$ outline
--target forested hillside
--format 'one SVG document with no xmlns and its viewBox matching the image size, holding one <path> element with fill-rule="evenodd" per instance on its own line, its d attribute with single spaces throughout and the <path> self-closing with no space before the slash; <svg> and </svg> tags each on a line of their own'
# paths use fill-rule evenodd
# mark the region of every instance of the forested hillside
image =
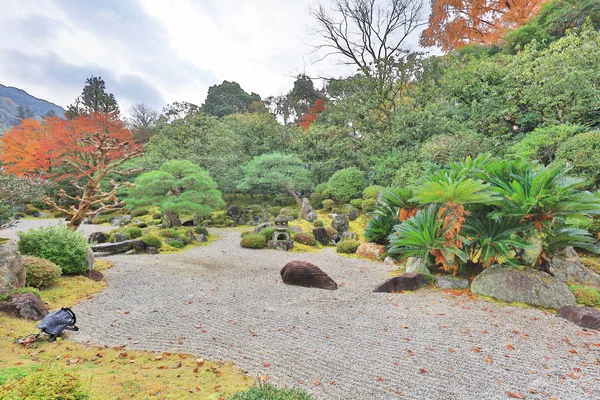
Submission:
<svg viewBox="0 0 600 400">
<path fill-rule="evenodd" d="M 18 88 L 11 87 L 0 84 L 0 134 L 7 129 L 19 122 L 19 112 L 21 112 L 21 117 L 27 117 L 31 118 L 42 119 L 47 115 L 54 115 L 64 118 L 64 110 L 63 108 L 45 100 L 39 99 Z"/>
</svg>

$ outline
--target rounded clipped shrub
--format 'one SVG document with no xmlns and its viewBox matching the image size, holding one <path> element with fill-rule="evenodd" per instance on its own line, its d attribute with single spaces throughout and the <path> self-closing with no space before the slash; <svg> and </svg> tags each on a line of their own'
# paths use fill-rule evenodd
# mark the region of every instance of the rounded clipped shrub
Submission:
<svg viewBox="0 0 600 400">
<path fill-rule="evenodd" d="M 315 236 L 311 233 L 305 232 L 299 232 L 293 235 L 293 240 L 299 243 L 305 244 L 306 245 L 313 246 L 317 243 L 316 242 Z"/>
<path fill-rule="evenodd" d="M 261 205 L 257 205 L 255 204 L 247 207 L 247 211 L 248 210 L 250 215 L 252 216 L 256 215 L 261 216 L 263 212 L 263 208 Z"/>
<path fill-rule="evenodd" d="M 363 199 L 373 199 L 377 200 L 379 193 L 385 189 L 383 186 L 377 185 L 373 185 L 368 187 L 363 190 Z"/>
<path fill-rule="evenodd" d="M 166 241 L 166 243 L 172 247 L 179 249 L 183 248 L 185 245 L 183 239 L 167 238 Z"/>
<path fill-rule="evenodd" d="M 337 245 L 336 252 L 341 253 L 348 254 L 354 254 L 360 245 L 360 242 L 359 242 L 355 240 L 346 240 L 341 242 Z"/>
<path fill-rule="evenodd" d="M 123 229 L 123 233 L 127 235 L 130 239 L 136 239 L 142 236 L 142 229 L 138 227 L 134 226 L 130 226 Z"/>
<path fill-rule="evenodd" d="M 160 238 L 153 235 L 145 234 L 147 235 L 142 235 L 141 239 L 144 244 L 148 247 L 153 247 L 157 249 L 161 248 L 163 243 L 162 242 Z"/>
<path fill-rule="evenodd" d="M 556 163 L 568 163 L 573 167 L 571 174 L 585 178 L 590 187 L 594 189 L 600 186 L 600 152 L 600 132 L 595 131 L 591 132 L 581 133 L 572 137 L 561 144 L 556 154 Z"/>
<path fill-rule="evenodd" d="M 357 168 L 352 167 L 337 171 L 328 181 L 328 189 L 332 199 L 342 203 L 348 202 L 351 199 L 360 197 L 367 184 L 364 173 Z"/>
<path fill-rule="evenodd" d="M 19 379 L 11 379 L 6 383 L 0 386 L 0 399 L 52 399 L 85 400 L 90 398 L 83 386 L 78 376 L 60 366 L 55 365 L 42 369 L 33 371 L 29 373 L 24 377 Z"/>
<path fill-rule="evenodd" d="M 52 286 L 60 277 L 62 273 L 61 268 L 49 260 L 31 256 L 22 256 L 21 261 L 26 270 L 26 286 L 42 289 Z"/>
<path fill-rule="evenodd" d="M 328 228 L 325 228 L 327 233 L 330 240 L 333 240 L 334 236 L 338 234 L 338 232 L 335 228 L 331 227 L 326 227 Z"/>
<path fill-rule="evenodd" d="M 300 212 L 298 210 L 294 209 L 290 210 L 288 215 L 293 218 L 295 219 L 299 219 L 300 217 Z"/>
<path fill-rule="evenodd" d="M 335 206 L 335 202 L 332 200 L 326 199 L 328 200 L 323 200 L 322 205 L 324 209 L 329 210 L 333 210 L 331 209 Z"/>
<path fill-rule="evenodd" d="M 180 237 L 180 233 L 175 229 L 173 228 L 169 228 L 171 229 L 163 229 L 159 230 L 159 236 L 167 238 L 176 238 Z"/>
<path fill-rule="evenodd" d="M 324 227 L 324 224 L 322 220 L 318 220 L 318 219 L 313 222 L 313 226 L 317 228 L 320 228 Z"/>
<path fill-rule="evenodd" d="M 358 209 L 362 209 L 363 199 L 353 199 L 351 200 L 350 201 L 350 205 L 355 208 Z"/>
<path fill-rule="evenodd" d="M 109 222 L 109 218 L 106 216 L 97 216 L 92 219 L 92 223 L 95 224 L 102 224 L 107 223 Z"/>
<path fill-rule="evenodd" d="M 194 228 L 194 232 L 197 234 L 205 234 L 203 235 L 207 236 L 209 235 L 208 231 L 205 227 L 201 226 L 198 226 Z"/>
<path fill-rule="evenodd" d="M 242 238 L 240 245 L 244 248 L 255 249 L 263 249 L 267 247 L 267 242 L 264 236 L 260 234 L 253 233 L 248 235 Z"/>
<path fill-rule="evenodd" d="M 79 232 L 72 231 L 63 225 L 52 226 L 44 227 L 26 232 L 19 232 L 19 249 L 22 255 L 29 255 L 45 259 L 51 261 L 62 269 L 63 274 L 76 274 L 88 272 L 87 262 L 88 250 L 88 244 L 86 238 Z"/>
<path fill-rule="evenodd" d="M 318 209 L 322 208 L 322 206 L 323 196 L 319 193 L 312 193 L 310 196 L 310 202 L 313 208 Z"/>
<path fill-rule="evenodd" d="M 280 213 L 281 208 L 277 207 L 270 207 L 269 210 L 269 215 L 272 217 L 277 217 Z"/>
<path fill-rule="evenodd" d="M 365 212 L 370 212 L 374 211 L 377 201 L 374 199 L 366 199 L 368 200 L 364 200 L 361 206 L 362 210 Z"/>
<path fill-rule="evenodd" d="M 314 190 L 315 193 L 319 193 L 321 194 L 326 190 L 328 186 L 326 182 L 317 185 Z"/>
<path fill-rule="evenodd" d="M 273 239 L 273 236 L 275 232 L 275 229 L 270 227 L 268 227 L 260 230 L 260 234 L 268 241 Z"/>
<path fill-rule="evenodd" d="M 138 217 L 143 216 L 149 214 L 149 210 L 145 208 L 139 208 L 134 210 L 130 213 L 132 217 Z"/>
</svg>

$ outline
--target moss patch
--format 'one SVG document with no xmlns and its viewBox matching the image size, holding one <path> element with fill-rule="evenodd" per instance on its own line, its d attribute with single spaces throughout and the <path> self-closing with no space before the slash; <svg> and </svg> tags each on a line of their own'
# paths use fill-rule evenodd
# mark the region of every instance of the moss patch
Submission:
<svg viewBox="0 0 600 400">
<path fill-rule="evenodd" d="M 587 287 L 579 285 L 569 285 L 569 288 L 575 297 L 578 304 L 587 306 L 591 307 L 600 308 L 600 291 L 596 289 L 591 287 Z"/>
<path fill-rule="evenodd" d="M 580 259 L 583 265 L 597 273 L 600 274 L 600 255 L 590 254 L 580 254 Z"/>
</svg>

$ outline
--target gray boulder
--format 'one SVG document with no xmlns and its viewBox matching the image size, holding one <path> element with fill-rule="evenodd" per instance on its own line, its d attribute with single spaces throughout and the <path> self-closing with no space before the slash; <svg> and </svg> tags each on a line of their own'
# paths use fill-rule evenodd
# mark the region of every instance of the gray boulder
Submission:
<svg viewBox="0 0 600 400">
<path fill-rule="evenodd" d="M 353 240 L 355 237 L 356 236 L 354 232 L 346 231 L 341 235 L 341 239 L 344 240 Z"/>
<path fill-rule="evenodd" d="M 43 319 L 48 313 L 48 311 L 44 303 L 36 296 L 32 293 L 24 293 L 20 294 L 15 294 L 9 295 L 6 301 L 0 303 L 0 311 L 14 317 L 38 321 Z"/>
<path fill-rule="evenodd" d="M 191 243 L 195 241 L 196 238 L 194 232 L 190 230 L 185 232 L 185 236 L 188 241 L 189 242 Z"/>
<path fill-rule="evenodd" d="M 88 217 L 87 217 L 83 219 L 82 223 L 85 224 L 90 225 L 88 224 L 93 224 L 92 218 Z"/>
<path fill-rule="evenodd" d="M 305 220 L 306 220 L 312 223 L 313 222 L 317 220 L 317 214 L 313 211 L 309 212 L 305 218 Z"/>
<path fill-rule="evenodd" d="M 600 289 L 600 276 L 596 273 L 582 264 L 577 253 L 573 247 L 567 247 L 551 259 L 549 270 L 556 278 L 564 282 L 593 287 Z"/>
<path fill-rule="evenodd" d="M 111 225 L 114 226 L 123 226 L 129 224 L 132 220 L 132 216 L 130 215 L 125 215 L 121 216 L 116 216 L 112 221 Z"/>
<path fill-rule="evenodd" d="M 199 242 L 207 242 L 207 238 L 206 235 L 202 234 L 200 234 L 196 237 L 196 241 Z"/>
<path fill-rule="evenodd" d="M 89 243 L 95 243 L 99 244 L 106 243 L 107 239 L 106 235 L 102 232 L 94 232 L 89 235 L 88 240 Z"/>
<path fill-rule="evenodd" d="M 385 265 L 389 265 L 392 266 L 396 264 L 396 260 L 390 256 L 386 256 L 388 257 L 385 257 L 384 262 Z"/>
<path fill-rule="evenodd" d="M 359 215 L 358 210 L 353 207 L 350 207 L 347 212 L 349 221 L 353 221 L 357 219 Z"/>
<path fill-rule="evenodd" d="M 430 274 L 430 272 L 425 263 L 421 258 L 417 257 L 409 257 L 406 261 L 405 267 L 405 271 L 408 273 L 413 273 L 426 274 L 426 275 Z"/>
<path fill-rule="evenodd" d="M 112 236 L 111 242 L 113 243 L 117 243 L 126 241 L 127 240 L 127 236 L 123 234 L 119 233 L 113 233 Z"/>
<path fill-rule="evenodd" d="M 305 198 L 303 198 L 302 200 L 301 211 L 300 209 L 302 219 L 305 219 L 306 221 L 308 214 L 309 214 L 314 211 L 310 203 L 309 199 Z"/>
<path fill-rule="evenodd" d="M 543 250 L 543 243 L 540 237 L 534 234 L 526 238 L 529 245 L 529 247 L 523 250 L 523 253 L 521 257 L 521 261 L 523 262 L 523 265 L 532 266 L 534 265 Z"/>
<path fill-rule="evenodd" d="M 348 220 L 345 214 L 334 214 L 333 219 L 331 225 L 340 235 L 349 230 L 349 226 Z"/>
<path fill-rule="evenodd" d="M 159 254 L 159 250 L 154 247 L 147 247 L 145 252 L 148 254 L 154 255 Z"/>
<path fill-rule="evenodd" d="M 16 241 L 7 241 L 3 243 L 1 241 L 5 239 L 0 239 L 0 294 L 5 294 L 10 292 L 25 285 L 26 271 L 24 266 L 21 262 L 21 255 Z"/>
<path fill-rule="evenodd" d="M 178 227 L 182 226 L 182 223 L 178 217 L 175 213 L 168 211 L 170 212 L 167 212 L 163 213 L 162 223 L 162 227 L 165 228 L 169 228 Z"/>
<path fill-rule="evenodd" d="M 448 276 L 436 276 L 435 278 L 436 282 L 436 286 L 442 289 L 464 289 L 468 287 L 469 283 L 468 279 L 455 278 Z"/>
<path fill-rule="evenodd" d="M 124 253 L 132 249 L 139 251 L 145 251 L 145 245 L 143 241 L 139 240 L 128 240 L 123 242 L 113 243 L 107 243 L 95 245 L 91 246 L 92 251 L 96 253 Z"/>
<path fill-rule="evenodd" d="M 95 258 L 93 252 L 93 251 L 89 246 L 87 250 L 88 252 L 86 260 L 86 265 L 88 269 L 88 271 L 90 271 L 94 269 L 94 264 Z"/>
<path fill-rule="evenodd" d="M 518 302 L 545 308 L 558 309 L 566 305 L 575 305 L 576 301 L 566 284 L 546 273 L 529 268 L 520 269 L 499 265 L 492 265 L 474 279 L 471 286 L 472 293 L 495 298 L 507 302 Z"/>
<path fill-rule="evenodd" d="M 290 227 L 290 228 L 293 234 L 294 233 L 298 233 L 303 232 L 302 228 L 298 226 L 294 226 Z"/>
</svg>

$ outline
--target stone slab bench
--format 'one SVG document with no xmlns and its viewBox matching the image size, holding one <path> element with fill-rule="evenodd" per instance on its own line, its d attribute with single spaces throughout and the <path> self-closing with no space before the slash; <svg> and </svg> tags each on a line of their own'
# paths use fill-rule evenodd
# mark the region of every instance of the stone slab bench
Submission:
<svg viewBox="0 0 600 400">
<path fill-rule="evenodd" d="M 94 253 L 123 253 L 133 249 L 137 251 L 145 251 L 145 244 L 140 240 L 127 240 L 122 242 L 112 243 L 105 243 L 94 245 L 90 247 Z"/>
</svg>

